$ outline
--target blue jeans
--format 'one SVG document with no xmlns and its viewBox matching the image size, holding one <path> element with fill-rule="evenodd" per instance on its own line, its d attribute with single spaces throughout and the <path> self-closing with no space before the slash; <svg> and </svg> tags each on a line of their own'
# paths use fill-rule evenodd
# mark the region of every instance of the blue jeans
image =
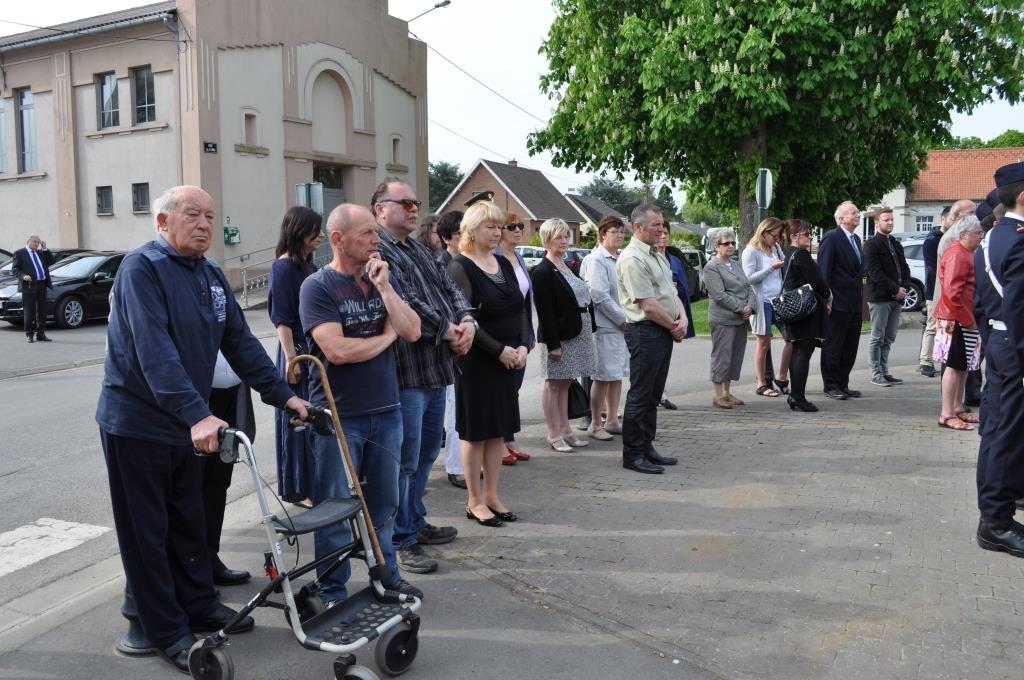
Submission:
<svg viewBox="0 0 1024 680">
<path fill-rule="evenodd" d="M 400 390 L 403 438 L 401 444 L 401 466 L 399 480 L 399 503 L 394 532 L 394 545 L 396 549 L 405 549 L 417 544 L 417 532 L 426 525 L 426 510 L 422 499 L 431 468 L 439 453 L 444 423 L 445 403 L 445 387 L 437 388 L 408 388 Z"/>
<path fill-rule="evenodd" d="M 392 538 L 399 497 L 398 490 L 400 451 L 402 440 L 402 417 L 396 409 L 388 412 L 365 416 L 342 418 L 341 422 L 353 464 L 359 476 L 366 479 L 365 497 L 378 538 L 385 562 L 391 568 L 391 578 L 384 580 L 387 586 L 400 578 Z M 347 498 L 351 496 L 345 474 L 344 463 L 336 436 L 324 436 L 311 432 L 312 450 L 315 461 L 312 499 L 315 505 L 332 498 Z M 352 535 L 347 521 L 315 531 L 315 555 L 318 560 L 352 541 Z M 325 602 L 347 598 L 346 584 L 350 574 L 350 563 L 346 559 L 343 565 L 321 582 L 321 597 Z M 325 569 L 319 568 L 318 575 Z"/>
</svg>

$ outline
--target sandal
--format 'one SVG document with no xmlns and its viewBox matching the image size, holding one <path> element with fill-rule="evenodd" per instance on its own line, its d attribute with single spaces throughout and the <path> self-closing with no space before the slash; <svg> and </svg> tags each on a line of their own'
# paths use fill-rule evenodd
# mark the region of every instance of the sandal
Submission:
<svg viewBox="0 0 1024 680">
<path fill-rule="evenodd" d="M 961 411 L 956 414 L 956 418 L 966 423 L 977 424 L 980 422 L 978 416 L 972 413 L 969 409 L 964 409 L 966 410 Z"/>
<path fill-rule="evenodd" d="M 767 383 L 756 388 L 755 393 L 761 396 L 770 397 L 778 397 L 781 393 L 773 388 Z"/>
<path fill-rule="evenodd" d="M 790 382 L 788 380 L 784 380 L 774 379 L 773 381 L 776 386 L 778 390 L 781 394 L 789 394 L 789 386 Z"/>
<path fill-rule="evenodd" d="M 962 420 L 957 416 L 951 416 L 949 417 L 941 417 L 937 424 L 941 427 L 945 427 L 953 430 L 964 431 L 972 431 L 976 428 Z"/>
</svg>

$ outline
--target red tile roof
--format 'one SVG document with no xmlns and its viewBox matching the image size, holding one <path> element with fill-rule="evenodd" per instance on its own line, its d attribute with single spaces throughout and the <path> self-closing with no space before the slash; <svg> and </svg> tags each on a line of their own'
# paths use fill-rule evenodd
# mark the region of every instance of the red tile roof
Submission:
<svg viewBox="0 0 1024 680">
<path fill-rule="evenodd" d="M 941 201 L 950 203 L 959 199 L 968 198 L 977 201 L 984 199 L 995 186 L 993 176 L 996 169 L 1010 163 L 1024 161 L 1024 147 L 936 150 L 929 151 L 927 159 L 928 164 L 913 183 L 907 197 L 907 201 Z"/>
</svg>

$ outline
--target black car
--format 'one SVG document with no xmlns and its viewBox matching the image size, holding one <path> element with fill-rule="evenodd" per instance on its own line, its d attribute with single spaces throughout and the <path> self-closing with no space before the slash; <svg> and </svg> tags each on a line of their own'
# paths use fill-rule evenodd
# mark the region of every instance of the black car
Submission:
<svg viewBox="0 0 1024 680">
<path fill-rule="evenodd" d="M 13 254 L 6 251 L 0 250 L 0 288 L 10 284 L 15 278 L 12 273 L 13 261 Z M 55 249 L 50 251 L 54 258 L 55 263 L 51 268 L 57 263 L 66 258 L 76 254 L 91 252 L 87 249 Z"/>
<path fill-rule="evenodd" d="M 65 258 L 51 267 L 52 289 L 47 289 L 47 319 L 54 321 L 60 328 L 77 328 L 90 319 L 104 318 L 110 313 L 109 297 L 116 273 L 124 256 L 123 252 L 103 251 L 83 251 Z M 12 324 L 21 324 L 23 320 L 23 305 L 17 282 L 9 282 L 7 286 L 0 288 L 0 318 Z"/>
<path fill-rule="evenodd" d="M 569 248 L 563 258 L 564 262 L 578 277 L 582 261 L 591 251 L 590 249 L 582 248 Z"/>
</svg>

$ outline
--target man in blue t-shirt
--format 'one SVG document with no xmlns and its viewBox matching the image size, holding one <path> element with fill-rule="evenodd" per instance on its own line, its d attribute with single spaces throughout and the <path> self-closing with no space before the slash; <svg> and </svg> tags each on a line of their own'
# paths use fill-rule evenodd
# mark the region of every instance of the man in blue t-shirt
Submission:
<svg viewBox="0 0 1024 680">
<path fill-rule="evenodd" d="M 422 598 L 423 593 L 400 577 L 392 538 L 399 499 L 399 471 L 403 432 L 394 344 L 398 337 L 414 343 L 420 336 L 420 318 L 406 303 L 377 250 L 380 242 L 374 217 L 366 208 L 344 203 L 330 213 L 326 231 L 335 257 L 327 266 L 307 278 L 301 286 L 299 313 L 304 332 L 311 338 L 311 353 L 325 363 L 328 381 L 357 474 L 366 479 L 366 500 L 390 576 L 383 581 L 389 589 Z M 352 496 L 336 436 L 311 433 L 314 462 L 313 503 Z M 347 523 L 328 526 L 315 532 L 315 556 L 318 560 L 353 540 Z M 346 584 L 350 573 L 348 562 L 321 581 L 321 598 L 330 605 L 347 598 Z M 310 380 L 310 403 L 328 408 L 322 374 L 313 370 Z"/>
</svg>

